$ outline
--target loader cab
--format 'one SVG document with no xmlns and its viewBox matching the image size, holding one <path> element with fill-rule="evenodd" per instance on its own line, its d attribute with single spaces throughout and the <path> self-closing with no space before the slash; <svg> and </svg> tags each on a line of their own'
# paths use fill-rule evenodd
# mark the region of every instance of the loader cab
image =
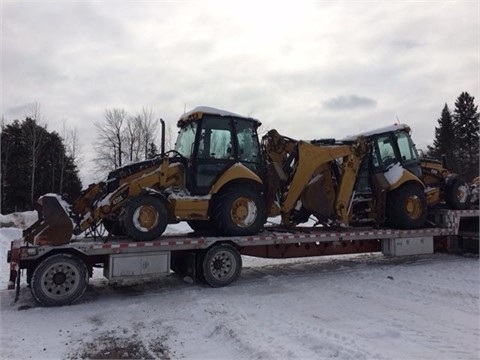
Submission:
<svg viewBox="0 0 480 360">
<path fill-rule="evenodd" d="M 372 188 L 373 175 L 386 173 L 394 164 L 399 164 L 418 178 L 422 178 L 422 170 L 419 156 L 414 144 L 410 136 L 410 128 L 404 124 L 399 125 L 395 125 L 360 134 L 365 137 L 370 145 L 370 156 L 364 158 L 359 171 L 355 188 L 358 193 L 370 193 Z M 356 137 L 350 137 L 345 140 L 351 140 Z"/>
<path fill-rule="evenodd" d="M 410 128 L 406 125 L 394 125 L 391 129 L 367 137 L 371 144 L 371 155 L 370 159 L 372 169 L 375 173 L 388 171 L 394 164 L 399 164 L 414 175 L 421 179 L 422 173 L 420 159 L 414 143 L 410 136 Z"/>
<path fill-rule="evenodd" d="M 262 178 L 263 162 L 257 133 L 257 129 L 261 124 L 258 120 L 211 108 L 198 108 L 182 116 L 178 123 L 180 129 L 175 148 L 187 161 L 185 169 L 186 183 L 187 188 L 192 195 L 204 195 L 208 194 L 212 186 L 221 175 L 229 168 L 239 163 L 245 166 Z"/>
</svg>

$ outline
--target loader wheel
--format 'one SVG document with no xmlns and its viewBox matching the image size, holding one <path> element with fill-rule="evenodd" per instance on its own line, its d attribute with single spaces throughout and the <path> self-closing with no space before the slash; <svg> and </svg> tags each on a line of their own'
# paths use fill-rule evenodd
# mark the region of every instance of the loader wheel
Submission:
<svg viewBox="0 0 480 360">
<path fill-rule="evenodd" d="M 167 210 L 164 204 L 160 199 L 150 196 L 140 196 L 133 199 L 127 206 L 125 213 L 123 222 L 128 235 L 137 241 L 150 241 L 160 236 L 165 230 L 168 223 L 167 216 Z"/>
<path fill-rule="evenodd" d="M 32 276 L 30 288 L 33 296 L 37 302 L 44 306 L 60 306 L 70 304 L 74 302 L 80 298 L 86 290 L 88 282 L 88 274 L 86 264 L 79 258 L 69 254 L 57 254 L 47 258 L 40 263 L 34 271 Z"/>
<path fill-rule="evenodd" d="M 405 183 L 405 184 L 389 193 L 387 203 L 387 217 L 389 225 L 395 228 L 406 229 L 414 229 L 423 227 L 427 218 L 427 202 L 425 194 L 421 186 L 413 183 Z"/>
<path fill-rule="evenodd" d="M 217 231 L 222 235 L 231 236 L 238 236 L 253 235 L 259 232 L 263 225 L 266 219 L 266 209 L 265 202 L 261 194 L 251 187 L 234 187 L 230 186 L 222 190 L 215 201 L 213 216 L 213 222 Z"/>
<path fill-rule="evenodd" d="M 459 210 L 463 210 L 469 208 L 471 198 L 469 186 L 466 181 L 458 177 L 447 183 L 444 192 L 445 200 L 447 204 L 450 209 Z"/>
<path fill-rule="evenodd" d="M 206 283 L 213 287 L 222 287 L 228 285 L 234 281 L 240 276 L 242 265 L 242 260 L 240 255 L 236 248 L 228 244 L 218 244 L 220 245 L 215 245 L 208 249 L 203 258 L 203 277 Z"/>
</svg>

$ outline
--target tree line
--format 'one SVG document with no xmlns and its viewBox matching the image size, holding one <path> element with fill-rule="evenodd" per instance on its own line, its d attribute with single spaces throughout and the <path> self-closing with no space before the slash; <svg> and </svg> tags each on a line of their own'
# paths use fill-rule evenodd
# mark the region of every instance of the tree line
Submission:
<svg viewBox="0 0 480 360">
<path fill-rule="evenodd" d="M 54 193 L 65 194 L 69 201 L 74 200 L 80 193 L 82 186 L 78 173 L 76 154 L 78 140 L 74 131 L 71 135 L 71 142 L 67 144 L 66 139 L 61 137 L 56 131 L 49 132 L 45 126 L 40 126 L 36 118 L 26 117 L 23 121 L 15 120 L 9 125 L 2 123 L 1 144 L 1 213 L 9 213 L 18 211 L 33 210 L 38 197 L 46 193 Z"/>
</svg>

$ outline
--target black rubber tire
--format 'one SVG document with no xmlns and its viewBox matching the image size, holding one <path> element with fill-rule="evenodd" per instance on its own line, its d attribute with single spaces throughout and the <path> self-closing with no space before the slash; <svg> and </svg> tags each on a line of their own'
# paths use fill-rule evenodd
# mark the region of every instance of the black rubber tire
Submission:
<svg viewBox="0 0 480 360">
<path fill-rule="evenodd" d="M 204 276 L 203 265 L 204 260 L 205 256 L 205 251 L 201 250 L 196 251 L 195 264 L 195 281 L 201 284 L 206 284 L 206 281 Z"/>
<path fill-rule="evenodd" d="M 266 208 L 265 201 L 260 192 L 249 186 L 228 186 L 219 193 L 214 200 L 213 219 L 213 223 L 218 235 L 231 236 L 244 236 L 257 234 L 262 228 L 266 220 Z"/>
<path fill-rule="evenodd" d="M 159 237 L 165 230 L 168 223 L 168 219 L 167 210 L 163 202 L 159 199 L 155 197 L 146 195 L 141 195 L 131 200 L 126 207 L 123 218 L 123 224 L 128 235 L 136 241 L 150 241 Z M 141 215 L 144 219 L 139 219 Z"/>
<path fill-rule="evenodd" d="M 79 258 L 70 254 L 57 254 L 44 259 L 35 269 L 32 276 L 30 287 L 33 296 L 37 302 L 44 306 L 58 306 L 67 305 L 75 302 L 82 296 L 86 289 L 88 284 L 88 272 L 85 263 Z"/>
<path fill-rule="evenodd" d="M 215 228 L 213 224 L 212 221 L 208 220 L 188 220 L 187 222 L 194 232 L 207 233 L 212 232 L 216 229 Z"/>
<path fill-rule="evenodd" d="M 393 228 L 408 229 L 416 229 L 424 226 L 427 218 L 428 212 L 426 196 L 421 186 L 415 183 L 409 182 L 390 192 L 388 195 L 386 214 L 388 224 Z"/>
<path fill-rule="evenodd" d="M 115 220 L 103 219 L 102 222 L 104 227 L 108 232 L 110 234 L 114 236 L 126 236 L 127 232 L 123 225 L 121 221 L 117 220 Z"/>
<path fill-rule="evenodd" d="M 447 183 L 444 190 L 444 195 L 446 203 L 449 209 L 458 210 L 463 210 L 469 208 L 471 199 L 471 196 L 468 183 L 464 180 L 458 177 Z"/>
<path fill-rule="evenodd" d="M 207 250 L 203 258 L 203 278 L 207 284 L 213 287 L 221 287 L 226 286 L 238 279 L 240 275 L 242 266 L 242 259 L 240 254 L 236 248 L 228 244 L 218 244 L 213 246 Z"/>
</svg>

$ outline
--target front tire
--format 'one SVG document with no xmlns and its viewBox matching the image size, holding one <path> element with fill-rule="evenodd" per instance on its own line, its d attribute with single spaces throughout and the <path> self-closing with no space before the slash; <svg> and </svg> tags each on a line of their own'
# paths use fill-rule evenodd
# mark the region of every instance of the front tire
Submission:
<svg viewBox="0 0 480 360">
<path fill-rule="evenodd" d="M 229 186 L 221 191 L 216 200 L 213 213 L 213 222 L 219 235 L 232 236 L 244 236 L 257 234 L 261 229 L 266 219 L 266 208 L 265 201 L 260 192 L 251 187 L 239 186 Z"/>
<path fill-rule="evenodd" d="M 202 280 L 204 279 L 206 283 L 213 287 L 222 287 L 228 285 L 238 279 L 240 275 L 242 266 L 242 261 L 241 256 L 237 249 L 228 244 L 218 244 L 220 245 L 215 245 L 208 249 L 203 258 L 202 264 L 203 274 Z"/>
<path fill-rule="evenodd" d="M 423 227 L 427 218 L 427 202 L 425 194 L 422 187 L 412 182 L 404 184 L 398 188 L 392 191 L 388 194 L 387 209 L 387 221 L 391 227 L 403 229 L 415 229 Z"/>
<path fill-rule="evenodd" d="M 60 306 L 70 304 L 76 301 L 82 296 L 86 289 L 88 282 L 88 272 L 85 263 L 78 257 L 68 254 L 57 254 L 47 258 L 41 262 L 33 272 L 30 286 L 32 294 L 36 301 L 44 306 Z"/>
<path fill-rule="evenodd" d="M 128 235 L 136 241 L 150 241 L 160 236 L 165 230 L 168 223 L 167 210 L 163 202 L 159 199 L 155 197 L 143 195 L 135 198 L 127 205 L 124 217 L 124 226 Z"/>
<path fill-rule="evenodd" d="M 468 208 L 470 204 L 471 196 L 469 186 L 466 181 L 458 177 L 446 184 L 444 192 L 445 200 L 449 209 L 459 210 L 463 210 Z"/>
</svg>

